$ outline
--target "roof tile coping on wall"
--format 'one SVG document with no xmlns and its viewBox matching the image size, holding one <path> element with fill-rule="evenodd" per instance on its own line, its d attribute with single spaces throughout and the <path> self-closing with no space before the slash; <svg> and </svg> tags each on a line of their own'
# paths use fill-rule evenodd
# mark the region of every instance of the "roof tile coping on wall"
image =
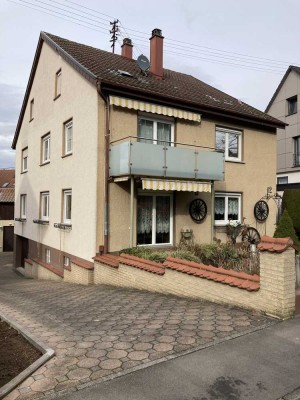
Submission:
<svg viewBox="0 0 300 400">
<path fill-rule="evenodd" d="M 255 291 L 259 290 L 260 286 L 260 279 L 258 275 L 253 275 L 247 274 L 243 272 L 238 272 L 231 270 L 227 270 L 223 268 L 219 267 L 215 267 L 208 265 L 198 263 L 181 259 L 171 257 L 167 257 L 166 261 L 163 263 L 164 267 L 176 270 L 179 272 L 186 273 L 190 275 L 207 279 L 226 284 L 250 291 Z"/>
<path fill-rule="evenodd" d="M 264 251 L 275 252 L 280 253 L 286 251 L 288 248 L 293 247 L 293 241 L 290 237 L 284 238 L 274 238 L 265 235 L 261 238 L 261 242 L 258 244 L 258 248 L 260 251 Z"/>
<path fill-rule="evenodd" d="M 61 271 L 57 268 L 50 264 L 46 263 L 43 261 L 37 258 L 33 258 L 32 261 L 47 269 L 57 275 L 63 278 L 64 274 L 63 271 Z"/>
<path fill-rule="evenodd" d="M 119 256 L 114 255 L 110 254 L 105 254 L 101 255 L 98 255 L 94 257 L 93 256 L 94 261 L 102 263 L 102 264 L 110 266 L 114 268 L 118 268 L 119 266 Z"/>
<path fill-rule="evenodd" d="M 138 268 L 146 271 L 160 275 L 164 275 L 165 271 L 163 264 L 141 258 L 127 254 L 122 253 L 119 258 L 119 262 L 123 264 Z"/>
<path fill-rule="evenodd" d="M 33 260 L 26 258 L 25 257 L 24 262 L 26 262 L 28 264 L 33 265 Z"/>
<path fill-rule="evenodd" d="M 88 270 L 94 270 L 94 266 L 93 263 L 90 262 L 85 260 L 79 259 L 75 257 L 71 259 L 71 263 L 75 264 L 75 265 Z"/>
</svg>

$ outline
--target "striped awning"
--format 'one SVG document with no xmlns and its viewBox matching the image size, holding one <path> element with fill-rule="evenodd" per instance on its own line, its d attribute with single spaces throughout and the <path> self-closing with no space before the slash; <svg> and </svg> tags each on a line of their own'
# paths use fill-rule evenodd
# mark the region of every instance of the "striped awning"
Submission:
<svg viewBox="0 0 300 400">
<path fill-rule="evenodd" d="M 142 179 L 142 190 L 156 190 L 177 191 L 200 192 L 211 192 L 211 183 L 203 182 L 186 181 L 172 180 L 166 180 L 146 179 Z"/>
<path fill-rule="evenodd" d="M 165 106 L 161 106 L 156 104 L 125 98 L 117 96 L 110 96 L 110 104 L 113 105 L 125 108 L 152 113 L 167 116 L 188 120 L 196 122 L 201 122 L 201 114 L 190 112 L 175 108 Z"/>
</svg>

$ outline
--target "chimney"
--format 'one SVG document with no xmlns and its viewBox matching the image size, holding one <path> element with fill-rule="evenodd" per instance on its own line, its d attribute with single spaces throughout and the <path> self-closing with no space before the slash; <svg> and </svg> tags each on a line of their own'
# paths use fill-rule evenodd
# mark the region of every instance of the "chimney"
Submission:
<svg viewBox="0 0 300 400">
<path fill-rule="evenodd" d="M 152 36 L 150 39 L 150 62 L 151 66 L 150 71 L 154 74 L 156 78 L 160 80 L 163 79 L 163 41 L 164 37 L 162 36 L 162 32 L 161 30 L 156 28 L 152 32 Z"/>
<path fill-rule="evenodd" d="M 133 47 L 132 42 L 130 38 L 124 38 L 123 41 L 123 43 L 121 47 L 122 50 L 121 53 L 122 56 L 127 58 L 132 59 L 132 55 L 133 49 L 132 51 Z"/>
</svg>

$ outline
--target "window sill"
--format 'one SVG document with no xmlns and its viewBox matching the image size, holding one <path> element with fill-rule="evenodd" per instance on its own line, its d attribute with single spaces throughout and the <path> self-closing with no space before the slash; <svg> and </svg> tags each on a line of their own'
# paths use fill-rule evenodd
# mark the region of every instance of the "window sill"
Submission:
<svg viewBox="0 0 300 400">
<path fill-rule="evenodd" d="M 29 121 L 30 124 L 34 119 L 35 118 L 31 118 Z"/>
<path fill-rule="evenodd" d="M 239 160 L 225 159 L 225 162 L 227 162 L 239 164 L 247 164 L 243 161 Z"/>
<path fill-rule="evenodd" d="M 33 223 L 41 225 L 49 225 L 49 220 L 45 220 L 37 219 L 32 221 L 34 222 Z"/>
<path fill-rule="evenodd" d="M 18 222 L 25 222 L 28 220 L 26 218 L 22 218 L 21 217 L 13 219 Z"/>
<path fill-rule="evenodd" d="M 61 156 L 61 158 L 65 158 L 71 156 L 73 153 L 72 152 Z"/>
<path fill-rule="evenodd" d="M 72 230 L 72 224 L 64 223 L 54 223 L 54 228 L 56 228 L 64 230 Z"/>
<path fill-rule="evenodd" d="M 60 96 L 61 98 L 61 94 L 59 94 L 55 96 L 53 100 L 54 101 L 58 99 Z"/>
<path fill-rule="evenodd" d="M 44 166 L 45 165 L 50 164 L 50 161 L 47 161 L 42 163 L 41 162 L 40 166 Z"/>
<path fill-rule="evenodd" d="M 297 110 L 296 112 L 289 114 L 286 115 L 286 117 L 287 117 L 297 114 Z"/>
<path fill-rule="evenodd" d="M 19 174 L 24 174 L 28 172 L 28 170 L 24 170 L 26 171 L 23 171 Z"/>
</svg>

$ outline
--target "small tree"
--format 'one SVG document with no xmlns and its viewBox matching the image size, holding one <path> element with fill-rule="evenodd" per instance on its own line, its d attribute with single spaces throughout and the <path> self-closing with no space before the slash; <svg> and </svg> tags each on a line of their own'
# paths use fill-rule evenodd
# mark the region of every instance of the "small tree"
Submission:
<svg viewBox="0 0 300 400">
<path fill-rule="evenodd" d="M 274 234 L 274 238 L 283 238 L 290 237 L 293 241 L 296 248 L 297 252 L 299 252 L 300 246 L 300 244 L 293 225 L 293 222 L 287 210 L 288 209 L 285 209 L 277 227 Z"/>
</svg>

